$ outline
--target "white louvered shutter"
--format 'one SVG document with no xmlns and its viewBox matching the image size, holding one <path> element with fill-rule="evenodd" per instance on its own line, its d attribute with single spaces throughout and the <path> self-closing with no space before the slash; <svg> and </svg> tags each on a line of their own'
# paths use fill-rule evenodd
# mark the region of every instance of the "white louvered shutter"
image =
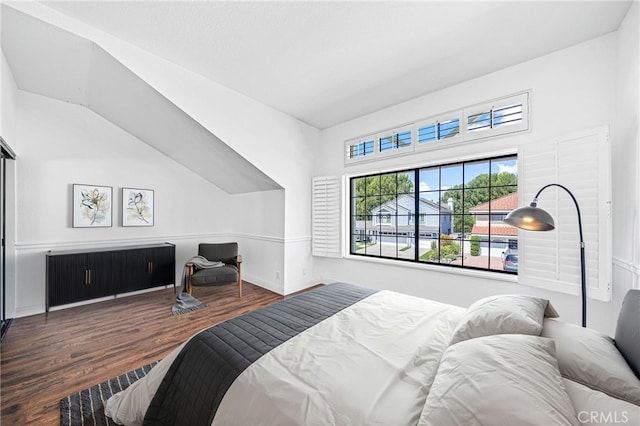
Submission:
<svg viewBox="0 0 640 426">
<path fill-rule="evenodd" d="M 342 257 L 341 243 L 342 239 L 341 202 L 342 177 L 338 176 L 332 176 L 330 177 L 319 177 L 313 178 L 312 215 L 312 255 L 316 256 L 333 257 Z"/>
<path fill-rule="evenodd" d="M 591 130 L 580 132 L 547 142 L 527 145 L 520 148 L 518 158 L 520 173 L 519 191 L 520 205 L 528 205 L 540 188 L 551 183 L 562 184 L 575 195 L 581 211 L 585 248 L 587 293 L 589 298 L 607 301 L 611 300 L 611 270 L 612 262 L 610 149 L 608 125 Z M 519 231 L 519 283 L 579 295 L 581 278 L 578 222 L 576 208 L 569 195 L 561 188 L 549 187 L 539 195 L 538 206 L 548 211 L 555 220 L 555 230 L 547 232 Z"/>
</svg>

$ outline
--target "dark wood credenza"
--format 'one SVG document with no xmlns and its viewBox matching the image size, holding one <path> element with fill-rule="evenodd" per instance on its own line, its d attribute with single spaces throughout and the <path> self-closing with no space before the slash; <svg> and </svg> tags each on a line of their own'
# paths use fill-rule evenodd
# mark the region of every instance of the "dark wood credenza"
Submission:
<svg viewBox="0 0 640 426">
<path fill-rule="evenodd" d="M 160 244 L 102 248 L 96 249 L 49 251 L 46 255 L 46 312 L 50 306 L 57 306 L 150 288 L 173 284 L 175 292 L 175 245 L 168 243 Z"/>
</svg>

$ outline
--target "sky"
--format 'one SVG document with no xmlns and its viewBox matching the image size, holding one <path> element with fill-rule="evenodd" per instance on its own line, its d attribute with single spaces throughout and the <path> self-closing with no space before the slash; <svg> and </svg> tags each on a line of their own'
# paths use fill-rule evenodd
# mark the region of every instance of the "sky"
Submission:
<svg viewBox="0 0 640 426">
<path fill-rule="evenodd" d="M 428 191 L 447 190 L 456 185 L 466 184 L 481 174 L 496 173 L 511 173 L 517 175 L 517 161 L 516 157 L 509 157 L 504 159 L 489 161 L 482 161 L 467 163 L 463 166 L 459 164 L 456 165 L 422 169 L 419 174 L 419 188 L 421 192 Z"/>
</svg>

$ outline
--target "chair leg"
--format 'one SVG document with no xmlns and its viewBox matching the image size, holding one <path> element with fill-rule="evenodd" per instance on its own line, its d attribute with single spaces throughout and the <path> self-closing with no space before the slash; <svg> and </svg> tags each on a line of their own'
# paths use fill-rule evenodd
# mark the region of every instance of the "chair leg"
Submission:
<svg viewBox="0 0 640 426">
<path fill-rule="evenodd" d="M 193 268 L 193 264 L 189 263 L 187 265 L 188 269 L 187 286 L 187 291 L 191 296 L 192 292 L 192 282 Z"/>
<path fill-rule="evenodd" d="M 242 270 L 241 266 L 242 262 L 239 262 L 238 265 L 238 282 L 239 298 L 242 298 Z"/>
</svg>

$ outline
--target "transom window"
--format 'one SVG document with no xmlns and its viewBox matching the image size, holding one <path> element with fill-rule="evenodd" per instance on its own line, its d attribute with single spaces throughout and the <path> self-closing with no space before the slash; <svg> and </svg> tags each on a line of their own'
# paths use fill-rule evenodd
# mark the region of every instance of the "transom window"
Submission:
<svg viewBox="0 0 640 426">
<path fill-rule="evenodd" d="M 517 265 L 512 262 L 505 268 L 504 253 L 517 251 L 517 229 L 497 221 L 517 206 L 517 157 L 513 155 L 453 163 L 350 178 L 350 251 L 352 255 L 384 258 L 510 273 L 517 273 Z"/>
<path fill-rule="evenodd" d="M 412 138 L 411 131 L 406 131 L 399 133 L 394 133 L 390 135 L 384 136 L 379 139 L 379 148 L 380 152 L 390 151 L 412 145 L 411 144 Z"/>
<path fill-rule="evenodd" d="M 519 94 L 465 107 L 458 110 L 419 120 L 391 129 L 381 131 L 358 138 L 345 141 L 346 164 L 370 160 L 380 159 L 396 155 L 403 155 L 421 151 L 435 149 L 453 143 L 476 140 L 529 130 L 529 92 Z"/>
<path fill-rule="evenodd" d="M 418 144 L 422 144 L 455 137 L 460 133 L 459 119 L 455 118 L 440 122 L 440 121 L 424 126 L 419 126 L 417 131 L 418 135 Z"/>
<path fill-rule="evenodd" d="M 363 141 L 358 142 L 349 146 L 348 147 L 348 157 L 351 158 L 362 157 L 374 154 L 374 141 L 372 138 L 371 140 Z"/>
<path fill-rule="evenodd" d="M 522 123 L 523 117 L 523 102 L 514 104 L 510 104 L 498 107 L 493 106 L 485 108 L 486 110 L 470 114 L 467 118 L 467 129 L 469 133 L 484 131 Z"/>
</svg>

